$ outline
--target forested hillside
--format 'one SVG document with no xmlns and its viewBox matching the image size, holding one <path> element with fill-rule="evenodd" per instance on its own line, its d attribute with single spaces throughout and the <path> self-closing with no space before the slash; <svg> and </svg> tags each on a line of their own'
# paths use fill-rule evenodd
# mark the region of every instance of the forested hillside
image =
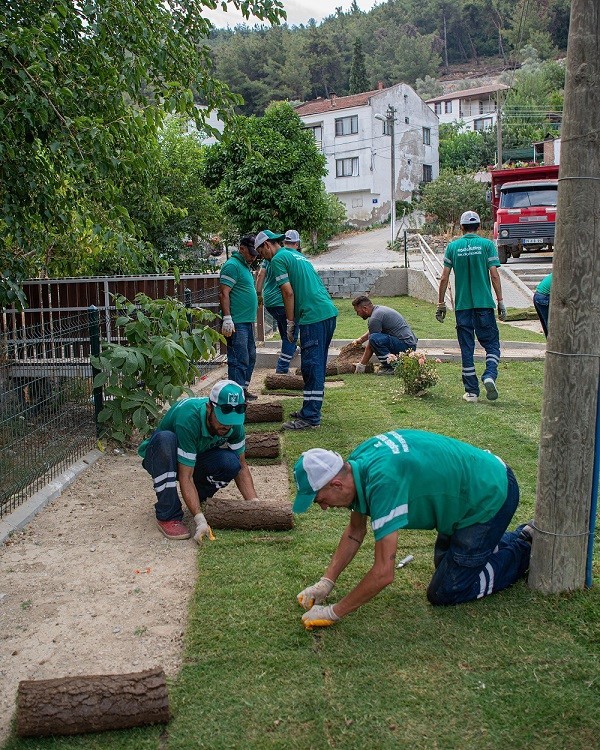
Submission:
<svg viewBox="0 0 600 750">
<path fill-rule="evenodd" d="M 526 44 L 536 49 L 541 59 L 552 58 L 566 49 L 569 22 L 570 0 L 443 0 L 389 0 L 365 13 L 354 3 L 346 13 L 341 9 L 318 25 L 313 22 L 300 26 L 257 27 L 239 26 L 232 30 L 215 30 L 210 41 L 217 77 L 244 97 L 241 113 L 261 115 L 272 100 L 303 101 L 336 93 L 342 95 L 376 88 L 379 81 L 388 86 L 403 80 L 432 97 L 436 92 L 423 83 L 427 76 L 434 79 L 449 73 L 453 66 L 467 64 L 470 72 L 485 71 L 487 58 L 493 57 L 497 68 L 514 67 L 520 61 L 519 52 Z"/>
</svg>

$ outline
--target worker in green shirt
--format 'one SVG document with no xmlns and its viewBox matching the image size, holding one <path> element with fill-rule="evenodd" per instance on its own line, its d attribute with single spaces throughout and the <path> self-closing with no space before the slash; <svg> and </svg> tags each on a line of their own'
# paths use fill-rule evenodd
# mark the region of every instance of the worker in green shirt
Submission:
<svg viewBox="0 0 600 750">
<path fill-rule="evenodd" d="M 458 440 L 424 431 L 397 429 L 371 438 L 360 444 L 345 461 L 338 453 L 320 448 L 311 449 L 302 454 L 293 469 L 298 489 L 293 508 L 296 513 L 305 512 L 314 502 L 323 509 L 342 507 L 351 510 L 349 523 L 322 578 L 298 594 L 298 602 L 307 612 L 301 617 L 307 629 L 332 625 L 367 602 L 393 581 L 400 529 L 436 529 L 438 533 L 434 549 L 434 573 L 427 590 L 427 597 L 432 605 L 451 605 L 478 599 L 502 590 L 524 576 L 528 568 L 531 550 L 532 526 L 525 524 L 510 533 L 506 530 L 519 503 L 519 487 L 512 470 L 497 456 Z M 370 518 L 375 540 L 374 565 L 356 586 L 335 604 L 323 606 L 339 576 L 356 555 L 367 534 L 367 518 Z"/>
<path fill-rule="evenodd" d="M 500 354 L 499 332 L 494 313 L 496 307 L 492 293 L 493 288 L 497 301 L 498 319 L 506 321 L 506 309 L 503 300 L 500 276 L 497 269 L 500 265 L 497 249 L 492 241 L 479 236 L 480 218 L 475 211 L 465 211 L 460 219 L 463 237 L 453 241 L 447 246 L 443 262 L 444 266 L 439 285 L 436 319 L 440 322 L 444 321 L 446 314 L 445 296 L 452 269 L 455 275 L 455 313 L 457 337 L 461 351 L 462 367 L 462 378 L 465 390 L 462 398 L 468 402 L 477 402 L 480 391 L 474 363 L 475 335 L 486 353 L 485 368 L 481 378 L 489 401 L 499 398 L 496 384 Z"/>
<path fill-rule="evenodd" d="M 550 296 L 552 281 L 552 272 L 542 279 L 536 288 L 533 298 L 533 303 L 539 318 L 546 339 L 548 335 L 548 323 Z"/>
<path fill-rule="evenodd" d="M 262 258 L 270 262 L 270 270 L 281 293 L 286 315 L 286 335 L 290 343 L 296 340 L 296 328 L 299 328 L 301 356 L 301 371 L 304 382 L 303 403 L 301 410 L 292 415 L 292 419 L 282 425 L 282 430 L 300 430 L 313 429 L 319 426 L 321 419 L 328 350 L 336 325 L 337 310 L 316 270 L 307 258 L 295 250 L 283 247 L 278 243 L 281 236 L 264 229 L 255 236 L 255 247 Z"/>
</svg>

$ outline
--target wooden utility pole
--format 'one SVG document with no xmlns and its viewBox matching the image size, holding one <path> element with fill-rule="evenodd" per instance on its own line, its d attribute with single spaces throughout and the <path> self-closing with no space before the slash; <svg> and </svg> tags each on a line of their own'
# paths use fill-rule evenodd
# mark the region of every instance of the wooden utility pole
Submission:
<svg viewBox="0 0 600 750">
<path fill-rule="evenodd" d="M 497 116 L 497 169 L 501 169 L 503 162 L 502 127 L 502 91 L 498 89 L 496 98 Z"/>
<path fill-rule="evenodd" d="M 529 586 L 547 594 L 584 588 L 591 515 L 595 441 L 600 373 L 600 3 L 596 0 L 573 0 L 569 35 L 556 230 L 544 388 L 535 526 Z"/>
</svg>

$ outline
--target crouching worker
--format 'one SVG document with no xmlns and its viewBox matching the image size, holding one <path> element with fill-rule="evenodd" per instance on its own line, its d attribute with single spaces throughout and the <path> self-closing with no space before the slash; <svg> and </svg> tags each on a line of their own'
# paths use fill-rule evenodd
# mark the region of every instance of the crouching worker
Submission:
<svg viewBox="0 0 600 750">
<path fill-rule="evenodd" d="M 257 498 L 250 470 L 245 460 L 245 440 L 244 421 L 246 405 L 242 386 L 230 380 L 221 380 L 215 384 L 208 397 L 194 397 L 176 402 L 163 417 L 153 435 L 139 446 L 138 452 L 143 459 L 142 465 L 152 477 L 157 498 L 155 509 L 158 528 L 170 540 L 190 539 L 191 534 L 183 522 L 183 510 L 177 489 L 177 480 L 184 501 L 195 521 L 194 540 L 199 543 L 206 537 L 211 539 L 212 533 L 199 505 L 234 480 L 245 501 Z"/>
<path fill-rule="evenodd" d="M 345 462 L 336 452 L 317 448 L 306 451 L 296 463 L 294 473 L 298 489 L 293 508 L 295 512 L 305 512 L 314 502 L 323 509 L 342 507 L 351 510 L 350 521 L 322 578 L 298 594 L 298 602 L 307 612 L 301 617 L 307 629 L 332 625 L 367 602 L 393 581 L 400 529 L 438 529 L 434 550 L 434 573 L 427 591 L 428 600 L 434 605 L 451 605 L 478 599 L 504 589 L 526 574 L 531 552 L 531 527 L 524 525 L 511 532 L 506 531 L 519 502 L 519 488 L 512 470 L 497 456 L 454 439 L 422 431 L 398 429 L 369 439 L 358 446 Z M 335 604 L 323 605 L 340 575 L 356 555 L 367 533 L 367 517 L 370 517 L 375 540 L 374 564 L 359 584 Z"/>
</svg>

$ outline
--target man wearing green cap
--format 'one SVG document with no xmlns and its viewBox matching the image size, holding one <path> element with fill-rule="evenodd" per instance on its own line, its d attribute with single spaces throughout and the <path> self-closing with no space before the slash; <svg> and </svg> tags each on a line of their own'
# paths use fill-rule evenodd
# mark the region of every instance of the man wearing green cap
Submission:
<svg viewBox="0 0 600 750">
<path fill-rule="evenodd" d="M 301 371 L 304 382 L 303 402 L 302 409 L 294 414 L 293 419 L 281 425 L 283 430 L 304 430 L 318 427 L 321 420 L 328 350 L 336 325 L 337 310 L 317 272 L 307 258 L 300 253 L 281 246 L 279 241 L 284 235 L 276 235 L 265 229 L 255 236 L 255 247 L 263 259 L 270 261 L 270 268 L 282 295 L 286 316 L 286 334 L 289 342 L 295 341 L 297 325 L 300 333 Z"/>
<path fill-rule="evenodd" d="M 393 581 L 399 529 L 436 529 L 438 534 L 434 549 L 434 572 L 426 595 L 432 605 L 457 604 L 481 598 L 504 589 L 525 575 L 529 565 L 532 526 L 525 524 L 510 533 L 507 528 L 518 505 L 519 487 L 511 469 L 497 456 L 458 440 L 423 431 L 398 429 L 369 439 L 358 446 L 345 461 L 335 452 L 317 448 L 304 452 L 293 469 L 298 489 L 293 510 L 304 513 L 314 502 L 322 508 L 341 507 L 351 509 L 350 521 L 322 578 L 298 594 L 298 602 L 307 612 L 301 617 L 307 629 L 332 625 L 367 602 Z M 375 557 L 373 567 L 358 584 L 337 603 L 323 606 L 339 576 L 356 555 L 367 533 L 367 517 L 370 517 L 375 540 Z"/>
<path fill-rule="evenodd" d="M 178 480 L 183 499 L 196 524 L 194 540 L 200 544 L 204 537 L 211 538 L 211 530 L 202 512 L 200 503 L 206 500 L 234 479 L 239 490 L 245 500 L 257 499 L 250 470 L 245 460 L 245 442 L 244 419 L 246 407 L 243 390 L 240 385 L 230 380 L 221 380 L 215 384 L 208 397 L 194 397 L 179 400 L 164 415 L 152 436 L 141 443 L 138 452 L 143 459 L 142 465 L 152 477 L 157 498 L 155 508 L 158 529 L 170 540 L 188 539 L 191 535 L 182 521 L 183 511 L 177 488 Z"/>
</svg>

